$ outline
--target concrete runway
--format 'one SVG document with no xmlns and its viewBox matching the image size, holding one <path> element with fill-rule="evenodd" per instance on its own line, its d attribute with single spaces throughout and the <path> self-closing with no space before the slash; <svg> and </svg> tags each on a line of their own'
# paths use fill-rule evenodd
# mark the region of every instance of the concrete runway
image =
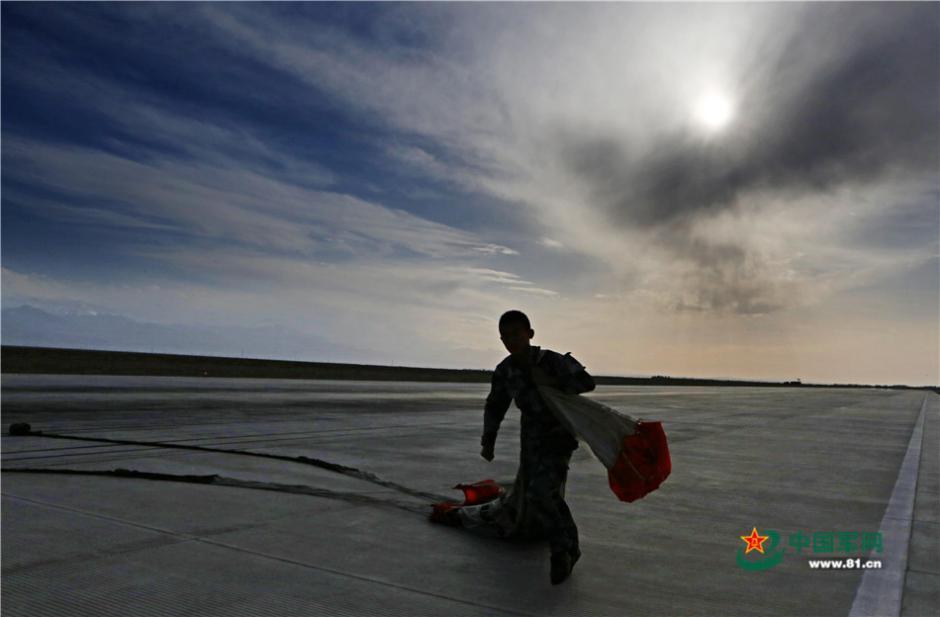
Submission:
<svg viewBox="0 0 940 617">
<path fill-rule="evenodd" d="M 673 472 L 659 490 L 634 503 L 620 503 L 607 487 L 605 471 L 582 444 L 572 459 L 566 498 L 579 528 L 583 555 L 568 582 L 551 586 L 547 544 L 512 544 L 428 522 L 429 500 L 310 465 L 238 455 L 33 437 L 2 437 L 3 469 L 108 470 L 118 468 L 173 474 L 214 474 L 256 483 L 251 486 L 218 486 L 128 478 L 6 472 L 2 474 L 2 606 L 4 615 L 529 615 L 940 615 L 940 398 L 924 391 L 604 386 L 587 395 L 639 418 L 661 420 L 669 438 Z M 492 478 L 511 483 L 518 462 L 519 412 L 512 406 L 502 426 L 492 464 L 478 457 L 486 384 L 458 384 L 228 379 L 3 375 L 2 425 L 26 421 L 36 430 L 78 436 L 173 443 L 315 458 L 357 468 L 403 486 L 458 499 L 454 484 Z M 797 533 L 882 532 L 883 551 L 795 549 L 786 545 Z M 782 560 L 760 571 L 739 565 L 745 537 L 756 527 L 761 536 L 774 529 L 781 541 Z M 808 559 L 882 559 L 881 570 L 812 570 Z M 284 485 L 314 487 L 318 495 L 293 493 Z M 744 558 L 749 565 L 763 560 L 754 550 Z"/>
</svg>

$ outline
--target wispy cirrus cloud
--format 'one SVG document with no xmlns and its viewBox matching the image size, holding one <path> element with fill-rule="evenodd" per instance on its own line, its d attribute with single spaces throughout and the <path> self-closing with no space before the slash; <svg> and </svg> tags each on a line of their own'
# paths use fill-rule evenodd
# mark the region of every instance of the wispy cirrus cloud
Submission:
<svg viewBox="0 0 940 617">
<path fill-rule="evenodd" d="M 344 194 L 308 189 L 247 170 L 167 159 L 139 162 L 95 149 L 47 144 L 13 138 L 5 140 L 4 157 L 8 180 L 64 195 L 49 213 L 92 222 L 126 224 L 155 228 L 152 219 L 167 221 L 166 225 L 192 236 L 227 240 L 270 250 L 316 254 L 319 249 L 334 249 L 354 257 L 402 250 L 434 257 L 469 256 L 480 253 L 515 253 L 507 247 L 481 241 L 472 234 Z M 113 212 L 99 207 L 65 206 L 70 197 L 115 204 Z"/>
</svg>

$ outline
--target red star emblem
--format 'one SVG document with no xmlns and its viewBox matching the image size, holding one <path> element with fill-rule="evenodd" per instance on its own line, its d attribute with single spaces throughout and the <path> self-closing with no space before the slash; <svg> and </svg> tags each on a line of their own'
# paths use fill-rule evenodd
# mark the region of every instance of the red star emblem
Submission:
<svg viewBox="0 0 940 617">
<path fill-rule="evenodd" d="M 769 536 L 759 536 L 755 526 L 749 536 L 741 536 L 739 537 L 747 543 L 745 554 L 749 553 L 752 550 L 756 550 L 763 554 L 764 550 L 762 546 L 763 542 L 767 540 Z"/>
</svg>

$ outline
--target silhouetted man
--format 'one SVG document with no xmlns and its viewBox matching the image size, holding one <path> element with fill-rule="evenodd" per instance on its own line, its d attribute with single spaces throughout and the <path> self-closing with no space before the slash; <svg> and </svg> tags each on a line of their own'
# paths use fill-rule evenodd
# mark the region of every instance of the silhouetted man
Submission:
<svg viewBox="0 0 940 617">
<path fill-rule="evenodd" d="M 520 311 L 512 310 L 503 314 L 499 321 L 500 336 L 510 355 L 498 364 L 492 376 L 491 390 L 486 400 L 481 456 L 490 462 L 493 458 L 497 431 L 513 399 L 521 412 L 521 445 L 520 472 L 524 477 L 526 504 L 546 533 L 551 551 L 551 582 L 556 585 L 566 579 L 580 556 L 577 528 L 563 496 L 563 489 L 572 452 L 578 447 L 578 441 L 554 416 L 539 395 L 535 384 L 549 385 L 573 394 L 594 390 L 594 380 L 572 356 L 530 345 L 534 332 L 526 315 Z"/>
</svg>

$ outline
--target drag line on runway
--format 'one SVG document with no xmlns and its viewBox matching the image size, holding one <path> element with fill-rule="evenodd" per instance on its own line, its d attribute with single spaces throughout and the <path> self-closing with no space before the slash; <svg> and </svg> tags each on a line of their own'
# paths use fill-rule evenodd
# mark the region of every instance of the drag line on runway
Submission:
<svg viewBox="0 0 940 617">
<path fill-rule="evenodd" d="M 438 494 L 421 491 L 390 481 L 382 479 L 372 473 L 343 465 L 305 456 L 294 457 L 290 456 L 239 450 L 220 449 L 201 446 L 159 442 L 151 442 L 85 437 L 38 432 L 32 432 L 23 436 L 41 437 L 60 439 L 143 446 L 158 448 L 175 449 L 256 457 L 296 463 L 313 466 L 365 481 L 398 491 L 412 496 L 435 501 L 449 500 L 449 498 Z"/>
<path fill-rule="evenodd" d="M 427 517 L 429 505 L 423 506 L 351 492 L 337 491 L 304 485 L 297 485 L 246 480 L 214 474 L 204 475 L 174 474 L 123 469 L 99 470 L 28 468 L 0 468 L 0 473 L 49 474 L 107 477 L 175 482 L 261 490 L 342 500 L 359 505 L 370 505 L 389 506 Z"/>
</svg>

